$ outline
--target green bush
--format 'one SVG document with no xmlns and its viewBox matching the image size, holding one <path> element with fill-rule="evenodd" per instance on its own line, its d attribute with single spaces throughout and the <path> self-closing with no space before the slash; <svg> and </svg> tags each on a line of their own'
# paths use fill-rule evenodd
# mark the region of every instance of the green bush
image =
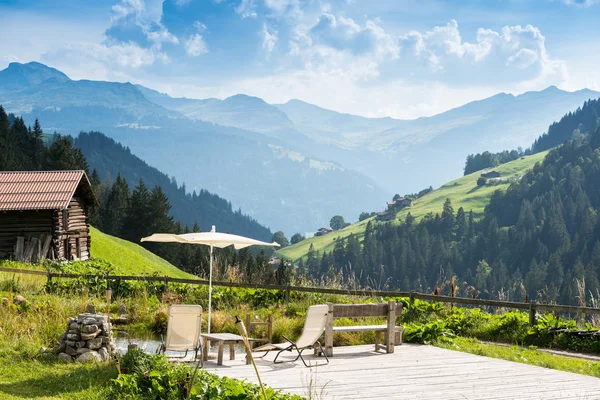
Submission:
<svg viewBox="0 0 600 400">
<path fill-rule="evenodd" d="M 247 382 L 215 375 L 202 370 L 197 373 L 188 398 L 188 391 L 186 387 L 186 377 L 193 375 L 192 368 L 186 365 L 170 363 L 164 355 L 150 355 L 138 350 L 132 350 L 122 357 L 120 361 L 122 368 L 127 370 L 127 373 L 122 373 L 115 379 L 111 380 L 109 398 L 113 400 L 138 399 L 143 400 L 177 400 L 189 398 L 207 400 L 255 400 L 263 399 L 260 387 Z M 281 393 L 270 388 L 266 388 L 267 398 L 274 400 L 302 400 L 300 396 Z"/>
</svg>

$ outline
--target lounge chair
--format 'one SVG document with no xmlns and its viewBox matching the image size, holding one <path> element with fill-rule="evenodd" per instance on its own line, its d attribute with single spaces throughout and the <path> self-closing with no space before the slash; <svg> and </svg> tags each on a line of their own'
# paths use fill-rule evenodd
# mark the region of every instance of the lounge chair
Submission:
<svg viewBox="0 0 600 400">
<path fill-rule="evenodd" d="M 158 347 L 156 353 L 163 354 L 167 351 L 177 351 L 181 352 L 186 351 L 182 357 L 169 357 L 172 358 L 187 358 L 188 350 L 195 350 L 195 361 L 198 357 L 198 352 L 200 352 L 200 362 L 203 363 L 202 358 L 202 350 L 200 340 L 202 307 L 198 305 L 172 305 L 168 311 L 168 321 L 166 341 L 161 337 L 161 342 Z"/>
<path fill-rule="evenodd" d="M 302 356 L 302 353 L 305 349 L 312 348 L 316 345 L 325 357 L 327 365 L 329 362 L 328 358 L 323 349 L 321 344 L 318 340 L 324 331 L 325 327 L 328 310 L 328 305 L 318 305 L 309 307 L 307 314 L 302 334 L 295 342 L 283 336 L 286 342 L 277 344 L 268 344 L 255 348 L 253 352 L 266 352 L 261 358 L 265 357 L 270 351 L 278 351 L 273 363 L 278 363 L 289 362 L 287 361 L 277 361 L 278 356 L 285 351 L 291 351 L 295 349 L 299 355 L 291 362 L 295 362 L 300 358 L 306 367 L 310 367 L 313 365 L 308 365 Z"/>
</svg>

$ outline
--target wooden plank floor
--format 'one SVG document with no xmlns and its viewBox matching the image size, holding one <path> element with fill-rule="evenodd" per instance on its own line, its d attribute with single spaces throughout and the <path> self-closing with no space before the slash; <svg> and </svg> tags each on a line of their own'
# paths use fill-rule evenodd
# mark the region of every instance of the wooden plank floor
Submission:
<svg viewBox="0 0 600 400">
<path fill-rule="evenodd" d="M 427 346 L 404 344 L 396 347 L 393 354 L 375 353 L 372 346 L 335 347 L 335 357 L 330 359 L 330 364 L 309 368 L 304 367 L 300 360 L 295 363 L 271 364 L 275 353 L 270 353 L 266 359 L 256 359 L 263 382 L 274 388 L 308 397 L 310 391 L 313 399 L 462 399 L 574 399 L 589 400 L 600 399 L 600 379 L 587 376 L 559 371 Z M 205 369 L 218 375 L 246 379 L 257 384 L 257 379 L 251 365 L 245 365 L 243 355 L 239 354 L 236 360 L 225 360 L 223 366 L 217 366 L 215 361 L 205 362 Z M 322 363 L 324 358 L 313 356 L 309 350 L 306 360 Z M 280 359 L 291 359 L 291 353 L 283 353 Z"/>
</svg>

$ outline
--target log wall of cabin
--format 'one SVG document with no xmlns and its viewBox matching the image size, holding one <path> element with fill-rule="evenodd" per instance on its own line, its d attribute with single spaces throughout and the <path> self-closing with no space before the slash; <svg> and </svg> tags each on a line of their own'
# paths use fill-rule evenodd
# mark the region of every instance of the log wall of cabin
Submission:
<svg viewBox="0 0 600 400">
<path fill-rule="evenodd" d="M 85 260 L 90 259 L 90 245 L 91 241 L 89 233 L 88 214 L 88 208 L 83 200 L 78 197 L 73 197 L 70 202 L 67 210 L 58 210 L 54 211 L 53 219 L 54 223 L 54 234 L 53 236 L 54 246 L 57 251 L 58 257 L 70 260 L 76 259 Z"/>
<path fill-rule="evenodd" d="M 42 234 L 48 234 L 52 233 L 53 227 L 53 212 L 50 210 L 27 210 L 23 211 L 10 211 L 0 212 L 0 259 L 8 255 L 14 253 L 17 237 L 22 236 L 28 239 L 32 237 L 40 238 Z"/>
</svg>

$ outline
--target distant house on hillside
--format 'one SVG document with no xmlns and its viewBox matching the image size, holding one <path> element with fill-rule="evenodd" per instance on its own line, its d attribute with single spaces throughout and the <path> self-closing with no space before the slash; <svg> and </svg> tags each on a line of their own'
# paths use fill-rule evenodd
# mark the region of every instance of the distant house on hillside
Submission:
<svg viewBox="0 0 600 400">
<path fill-rule="evenodd" d="M 390 221 L 394 219 L 395 218 L 395 214 L 394 212 L 386 211 L 382 211 L 384 212 L 379 212 L 376 214 L 377 220 L 378 221 L 382 222 L 385 221 Z"/>
<path fill-rule="evenodd" d="M 390 211 L 398 211 L 406 207 L 411 206 L 412 202 L 412 200 L 402 197 L 400 197 L 395 200 L 387 202 L 387 210 Z"/>
<path fill-rule="evenodd" d="M 11 256 L 18 260 L 29 262 L 38 260 L 62 258 L 69 260 L 86 260 L 90 258 L 90 242 L 88 216 L 90 208 L 95 206 L 97 202 L 85 171 L 33 171 L 31 172 L 0 172 L 0 258 Z"/>
<path fill-rule="evenodd" d="M 491 170 L 493 171 L 484 171 L 481 173 L 481 177 L 488 179 L 494 178 L 498 178 L 501 176 L 499 172 L 495 171 Z"/>
<path fill-rule="evenodd" d="M 322 227 L 324 228 L 320 228 L 314 235 L 315 236 L 323 236 L 325 235 L 333 232 L 333 229 L 329 227 Z"/>
</svg>

